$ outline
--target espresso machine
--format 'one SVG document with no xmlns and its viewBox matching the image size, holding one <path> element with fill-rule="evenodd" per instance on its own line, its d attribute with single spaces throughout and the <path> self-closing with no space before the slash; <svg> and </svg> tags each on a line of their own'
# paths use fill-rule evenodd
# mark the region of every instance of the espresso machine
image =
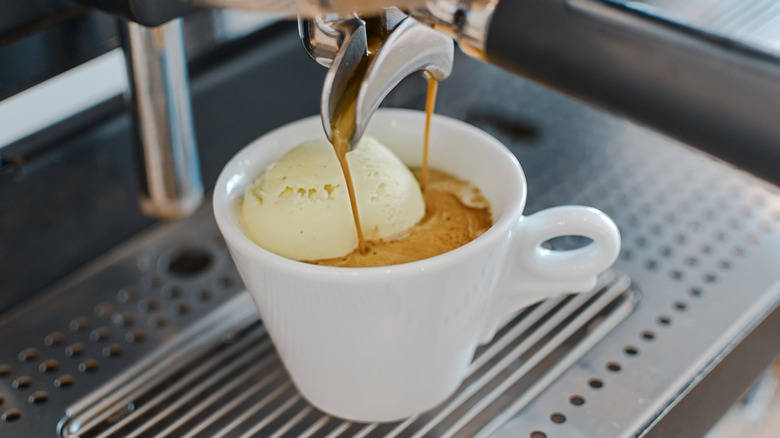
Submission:
<svg viewBox="0 0 780 438">
<path fill-rule="evenodd" d="M 770 368 L 780 353 L 780 277 L 775 266 L 780 254 L 780 9 L 774 1 L 700 0 L 681 3 L 664 0 L 521 0 L 334 2 L 239 0 L 147 1 L 142 0 L 0 2 L 0 293 L 0 437 L 236 436 L 463 436 L 534 437 L 703 436 L 728 409 L 747 404 L 760 411 L 759 394 L 777 385 Z M 304 116 L 321 114 L 325 131 L 335 98 L 351 75 L 349 56 L 369 49 L 365 24 L 373 19 L 383 28 L 382 60 L 364 83 L 356 124 L 366 123 L 378 105 L 422 109 L 426 85 L 416 72 L 424 68 L 441 79 L 437 112 L 474 124 L 504 142 L 523 164 L 529 184 L 528 213 L 566 203 L 593 205 L 610 215 L 620 228 L 624 244 L 619 260 L 592 292 L 548 300 L 524 310 L 476 353 L 469 375 L 453 397 L 432 411 L 390 425 L 350 423 L 321 413 L 303 400 L 287 377 L 216 228 L 206 199 L 220 169 L 239 148 L 271 129 Z M 551 249 L 581 246 L 575 237 L 548 242 Z M 110 84 L 102 95 L 87 98 L 102 83 Z"/>
</svg>

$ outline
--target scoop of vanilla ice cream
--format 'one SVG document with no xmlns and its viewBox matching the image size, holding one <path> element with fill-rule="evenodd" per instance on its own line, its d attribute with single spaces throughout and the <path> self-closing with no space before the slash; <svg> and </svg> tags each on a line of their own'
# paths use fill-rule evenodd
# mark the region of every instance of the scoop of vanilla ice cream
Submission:
<svg viewBox="0 0 780 438">
<path fill-rule="evenodd" d="M 298 145 L 272 165 L 251 185 L 246 189 L 240 212 L 241 219 L 248 235 L 258 245 L 281 256 L 297 260 L 316 260 L 343 256 L 354 250 L 358 243 L 346 183 L 334 149 L 327 140 L 315 140 Z M 386 239 L 403 232 L 418 222 L 424 216 L 425 206 L 419 185 L 410 170 L 388 149 L 375 139 L 366 136 L 353 151 L 346 154 L 355 189 L 361 225 L 366 239 Z"/>
</svg>

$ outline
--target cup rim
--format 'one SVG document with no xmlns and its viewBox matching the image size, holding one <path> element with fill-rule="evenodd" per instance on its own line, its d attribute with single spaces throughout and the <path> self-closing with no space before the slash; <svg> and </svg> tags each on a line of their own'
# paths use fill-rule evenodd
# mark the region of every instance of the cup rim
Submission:
<svg viewBox="0 0 780 438">
<path fill-rule="evenodd" d="M 484 139 L 484 143 L 479 147 L 492 147 L 513 170 L 512 181 L 506 181 L 507 185 L 512 184 L 516 187 L 518 200 L 509 204 L 501 215 L 486 232 L 470 242 L 452 250 L 435 256 L 407 263 L 376 267 L 339 267 L 315 265 L 287 258 L 267 250 L 254 243 L 231 217 L 230 211 L 233 198 L 225 194 L 238 189 L 227 190 L 227 186 L 253 151 L 285 131 L 293 129 L 296 125 L 312 123 L 312 119 L 320 120 L 320 115 L 315 115 L 296 120 L 276 128 L 257 138 L 242 148 L 229 160 L 220 173 L 213 192 L 212 207 L 217 224 L 229 247 L 233 246 L 255 258 L 258 262 L 288 272 L 322 276 L 325 281 L 329 278 L 341 282 L 350 279 L 356 282 L 390 274 L 397 279 L 404 276 L 439 270 L 468 258 L 463 256 L 464 253 L 472 252 L 499 239 L 507 239 L 515 223 L 522 215 L 527 197 L 527 184 L 523 170 L 514 154 L 501 142 L 486 132 L 465 122 L 447 116 L 433 114 L 432 125 L 444 125 L 449 129 L 455 129 L 468 132 Z M 390 108 L 380 108 L 373 116 L 372 123 L 380 123 L 394 119 L 414 117 L 424 117 L 425 111 Z"/>
</svg>

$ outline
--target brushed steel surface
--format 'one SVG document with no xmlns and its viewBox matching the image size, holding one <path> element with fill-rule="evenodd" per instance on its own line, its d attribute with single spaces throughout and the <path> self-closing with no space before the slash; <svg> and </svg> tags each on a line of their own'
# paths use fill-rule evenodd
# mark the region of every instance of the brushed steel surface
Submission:
<svg viewBox="0 0 780 438">
<path fill-rule="evenodd" d="M 63 435 L 69 437 L 128 437 L 151 436 L 201 437 L 224 436 L 335 436 L 342 433 L 348 436 L 450 436 L 475 434 L 508 405 L 530 400 L 633 310 L 639 295 L 629 292 L 630 280 L 624 274 L 609 272 L 602 276 L 594 292 L 552 299 L 528 309 L 503 328 L 491 343 L 480 348 L 462 386 L 450 399 L 434 410 L 394 424 L 361 424 L 345 422 L 316 411 L 298 394 L 285 372 L 257 316 L 249 317 L 253 304 L 248 294 L 240 294 L 210 315 L 199 336 L 189 336 L 171 347 L 179 355 L 159 354 L 151 361 L 157 365 L 141 373 L 121 376 L 69 410 L 71 418 L 63 423 Z M 235 334 L 228 337 L 213 335 L 228 332 Z M 208 320 L 219 321 L 219 328 L 210 324 Z"/>
<path fill-rule="evenodd" d="M 175 358 L 183 352 L 171 349 L 174 339 L 180 341 L 193 335 L 186 330 L 196 323 L 201 327 L 217 324 L 213 310 L 236 295 L 243 287 L 209 211 L 205 210 L 185 222 L 175 222 L 142 235 L 66 280 L 59 286 L 43 293 L 0 318 L 0 416 L 12 409 L 20 409 L 21 417 L 12 421 L 0 421 L 0 437 L 55 436 L 59 421 L 71 405 L 90 402 L 97 388 L 109 388 L 112 380 L 150 371 L 160 366 L 160 357 Z M 45 401 L 34 403 L 29 400 L 38 391 L 46 394 Z M 209 263 L 200 270 L 192 270 L 199 266 L 197 256 L 205 256 Z M 198 331 L 195 343 L 208 341 L 208 337 Z M 180 263 L 174 265 L 178 273 L 168 268 L 174 260 Z M 29 378 L 29 385 L 21 387 L 17 384 Z M 225 336 L 216 329 L 210 336 Z"/>
<path fill-rule="evenodd" d="M 780 3 L 774 0 L 695 0 L 682 2 L 671 0 L 652 0 L 624 1 L 617 1 L 681 23 L 750 44 L 765 50 L 780 54 Z"/>
<path fill-rule="evenodd" d="M 775 266 L 780 258 L 780 191 L 774 186 L 669 139 L 616 119 L 601 119 L 593 113 L 571 106 L 535 87 L 527 86 L 475 66 L 473 75 L 487 74 L 488 80 L 468 89 L 468 106 L 450 105 L 451 114 L 474 122 L 511 144 L 529 176 L 529 212 L 565 203 L 592 205 L 613 217 L 623 236 L 623 252 L 615 267 L 628 273 L 644 297 L 635 312 L 615 330 L 502 428 L 494 428 L 498 437 L 531 436 L 532 432 L 543 432 L 548 437 L 617 437 L 641 435 L 689 388 L 701 382 L 709 366 L 730 350 L 735 342 L 780 304 L 780 274 Z M 739 394 L 724 386 L 721 399 L 712 399 L 712 407 L 734 401 Z M 573 393 L 584 396 L 586 403 L 578 407 L 568 402 Z M 519 97 L 500 101 L 480 97 L 500 94 Z M 596 377 L 604 383 L 600 389 L 590 388 L 588 381 Z M 551 421 L 554 413 L 564 414 L 564 423 Z M 606 367 L 613 361 L 621 366 L 616 373 Z M 697 422 L 715 421 L 701 417 L 690 419 Z M 627 354 L 627 347 L 638 353 Z M 463 82 L 452 87 L 466 87 Z"/>
</svg>

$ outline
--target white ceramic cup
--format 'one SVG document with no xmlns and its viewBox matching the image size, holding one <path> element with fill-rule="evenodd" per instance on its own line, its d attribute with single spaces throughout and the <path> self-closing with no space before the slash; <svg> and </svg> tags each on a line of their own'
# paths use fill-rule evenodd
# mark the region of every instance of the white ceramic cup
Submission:
<svg viewBox="0 0 780 438">
<path fill-rule="evenodd" d="M 587 291 L 596 285 L 596 277 L 616 260 L 621 242 L 617 227 L 604 213 L 588 207 L 566 206 L 552 208 L 527 216 L 522 215 L 527 193 L 524 174 L 515 156 L 495 138 L 463 122 L 441 116 L 432 118 L 430 165 L 478 185 L 492 206 L 494 225 L 476 240 L 445 254 L 407 264 L 373 268 L 343 268 L 311 265 L 278 256 L 257 246 L 242 232 L 237 209 L 245 188 L 272 163 L 297 144 L 324 136 L 319 115 L 285 125 L 255 140 L 233 157 L 223 170 L 216 185 L 213 204 L 217 223 L 280 357 L 299 391 L 311 404 L 332 415 L 354 421 L 397 421 L 437 406 L 459 387 L 478 344 L 489 341 L 503 322 L 528 305 L 559 293 Z M 382 109 L 376 112 L 365 134 L 378 138 L 410 166 L 421 165 L 424 112 Z M 573 251 L 549 251 L 540 246 L 544 241 L 563 235 L 587 236 L 594 241 L 587 246 Z"/>
</svg>

